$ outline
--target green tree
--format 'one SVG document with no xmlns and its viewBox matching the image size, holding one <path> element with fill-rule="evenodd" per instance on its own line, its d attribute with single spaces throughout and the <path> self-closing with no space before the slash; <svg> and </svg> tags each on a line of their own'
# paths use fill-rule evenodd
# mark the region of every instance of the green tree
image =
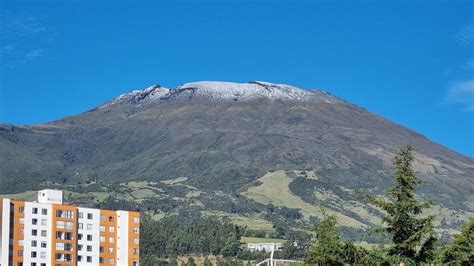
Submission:
<svg viewBox="0 0 474 266">
<path fill-rule="evenodd" d="M 359 248 L 354 245 L 352 241 L 348 241 L 343 245 L 342 250 L 342 252 L 344 263 L 351 265 L 358 265 L 362 259 L 366 254 L 365 250 L 363 248 Z"/>
<path fill-rule="evenodd" d="M 461 226 L 461 234 L 455 236 L 453 243 L 444 247 L 443 251 L 441 252 L 440 261 L 442 264 L 451 265 L 474 265 L 474 218 L 470 218 L 469 222 Z"/>
<path fill-rule="evenodd" d="M 310 264 L 327 265 L 343 265 L 344 262 L 342 256 L 343 244 L 341 240 L 338 232 L 336 228 L 336 217 L 334 216 L 327 215 L 323 212 L 325 217 L 318 227 L 315 228 L 316 240 L 315 244 L 311 247 L 307 254 L 306 263 Z"/>
<path fill-rule="evenodd" d="M 436 239 L 434 235 L 433 224 L 434 216 L 426 216 L 422 217 L 423 210 L 431 206 L 430 202 L 424 201 L 420 201 L 415 198 L 414 188 L 422 182 L 415 174 L 412 165 L 414 159 L 413 154 L 413 149 L 410 145 L 401 150 L 395 156 L 393 160 L 395 185 L 389 189 L 387 194 L 390 199 L 378 198 L 371 196 L 368 198 L 373 204 L 382 209 L 388 214 L 383 217 L 386 224 L 385 231 L 391 234 L 393 245 L 388 251 L 388 255 L 392 256 L 399 257 L 401 261 L 414 263 L 429 262 L 433 260 L 433 250 Z"/>
<path fill-rule="evenodd" d="M 158 265 L 158 259 L 155 259 L 157 258 L 151 256 L 147 256 L 142 259 L 141 264 L 144 266 L 153 266 Z"/>
<path fill-rule="evenodd" d="M 233 236 L 229 237 L 226 242 L 222 250 L 222 255 L 225 257 L 232 257 L 236 256 L 239 250 L 240 244 L 240 242 L 234 234 Z"/>
</svg>

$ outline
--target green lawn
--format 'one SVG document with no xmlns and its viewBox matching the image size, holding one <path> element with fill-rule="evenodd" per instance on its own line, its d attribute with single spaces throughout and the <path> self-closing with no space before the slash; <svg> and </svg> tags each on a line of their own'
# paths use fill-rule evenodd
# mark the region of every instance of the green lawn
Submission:
<svg viewBox="0 0 474 266">
<path fill-rule="evenodd" d="M 269 172 L 258 180 L 263 184 L 256 186 L 249 187 L 248 190 L 242 193 L 241 194 L 262 204 L 273 204 L 277 206 L 284 206 L 290 208 L 300 209 L 303 216 L 307 219 L 312 215 L 321 219 L 322 217 L 321 211 L 319 206 L 314 204 L 309 204 L 290 191 L 289 186 L 293 179 L 286 175 L 285 171 L 279 170 L 281 171 Z M 359 228 L 365 227 L 364 224 L 352 218 L 337 212 L 327 209 L 326 210 L 327 213 L 336 215 L 338 219 L 338 224 L 344 226 Z"/>
</svg>

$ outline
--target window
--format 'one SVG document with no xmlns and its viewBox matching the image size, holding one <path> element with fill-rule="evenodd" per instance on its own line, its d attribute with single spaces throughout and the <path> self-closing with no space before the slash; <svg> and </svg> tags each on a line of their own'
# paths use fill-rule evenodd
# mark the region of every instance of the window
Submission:
<svg viewBox="0 0 474 266">
<path fill-rule="evenodd" d="M 74 212 L 69 210 L 56 210 L 56 217 L 59 218 L 74 219 Z"/>
<path fill-rule="evenodd" d="M 113 237 L 109 237 L 109 243 L 114 243 L 115 242 L 115 238 Z"/>
<path fill-rule="evenodd" d="M 103 264 L 104 262 L 104 258 L 103 257 L 99 257 L 99 263 Z"/>
<path fill-rule="evenodd" d="M 102 253 L 104 253 L 104 247 L 102 246 L 99 247 L 99 252 Z"/>
<path fill-rule="evenodd" d="M 73 250 L 71 249 L 73 248 L 71 243 L 65 243 L 64 246 L 64 250 L 69 251 Z"/>
<path fill-rule="evenodd" d="M 47 235 L 47 231 L 45 230 L 41 230 L 41 235 L 42 237 L 46 237 Z"/>
<path fill-rule="evenodd" d="M 29 265 L 33 266 L 37 266 L 37 263 L 33 262 Z"/>
<path fill-rule="evenodd" d="M 41 219 L 41 225 L 47 225 L 47 219 Z"/>
<path fill-rule="evenodd" d="M 100 215 L 100 221 L 102 221 L 106 218 L 105 217 L 104 215 Z"/>
<path fill-rule="evenodd" d="M 110 254 L 113 254 L 114 252 L 114 248 L 109 248 L 108 250 Z"/>
<path fill-rule="evenodd" d="M 81 212 L 78 213 L 78 218 L 82 219 L 83 217 L 83 213 Z"/>
<path fill-rule="evenodd" d="M 60 229 L 64 229 L 65 227 L 65 222 L 63 221 L 56 221 L 56 228 Z"/>
<path fill-rule="evenodd" d="M 48 212 L 47 209 L 43 208 L 42 211 L 42 215 L 47 215 Z"/>
<path fill-rule="evenodd" d="M 134 217 L 134 222 L 135 224 L 139 224 L 140 222 L 140 221 L 139 217 Z"/>
<path fill-rule="evenodd" d="M 24 229 L 23 228 L 19 228 L 18 231 L 19 234 L 24 234 Z"/>
<path fill-rule="evenodd" d="M 105 232 L 105 226 L 100 226 L 100 232 Z"/>
<path fill-rule="evenodd" d="M 87 256 L 87 262 L 91 263 L 92 261 L 92 257 L 91 256 Z"/>
<path fill-rule="evenodd" d="M 109 258 L 109 264 L 113 264 L 112 265 L 114 264 L 114 259 L 113 258 Z"/>
<path fill-rule="evenodd" d="M 78 251 L 82 251 L 83 246 L 82 245 L 78 245 L 77 247 Z"/>
<path fill-rule="evenodd" d="M 43 266 L 46 266 L 46 263 L 42 263 L 39 265 Z"/>
<path fill-rule="evenodd" d="M 133 230 L 134 234 L 139 234 L 139 228 L 138 227 L 134 227 Z"/>
<path fill-rule="evenodd" d="M 105 237 L 104 236 L 100 236 L 100 241 L 101 243 L 105 242 Z"/>
<path fill-rule="evenodd" d="M 74 229 L 74 223 L 72 222 L 66 222 L 65 225 L 66 229 L 70 230 Z"/>
<path fill-rule="evenodd" d="M 19 218 L 19 224 L 24 224 L 24 218 Z"/>
<path fill-rule="evenodd" d="M 32 220 L 32 225 L 37 225 L 38 223 L 38 219 L 34 218 Z"/>
<path fill-rule="evenodd" d="M 71 261 L 72 259 L 72 255 L 70 254 L 64 254 L 64 260 L 67 261 Z"/>
<path fill-rule="evenodd" d="M 73 236 L 71 232 L 66 232 L 65 235 L 65 240 L 72 240 L 72 236 Z"/>
<path fill-rule="evenodd" d="M 83 236 L 83 234 L 79 234 L 77 235 L 78 239 L 78 240 L 82 240 Z"/>
<path fill-rule="evenodd" d="M 87 241 L 92 241 L 92 235 L 88 234 L 87 237 Z"/>
<path fill-rule="evenodd" d="M 83 229 L 83 223 L 78 223 L 78 229 Z"/>
<path fill-rule="evenodd" d="M 45 259 L 46 257 L 46 252 L 41 252 L 40 254 L 40 258 Z"/>
<path fill-rule="evenodd" d="M 37 241 L 36 240 L 32 240 L 31 242 L 31 246 L 33 247 L 37 247 Z"/>
<path fill-rule="evenodd" d="M 92 230 L 93 225 L 91 224 L 87 224 L 87 230 Z"/>
<path fill-rule="evenodd" d="M 114 222 L 115 221 L 115 217 L 113 216 L 109 216 L 109 222 Z"/>
<path fill-rule="evenodd" d="M 32 236 L 37 236 L 37 230 L 36 229 L 32 229 L 32 233 L 31 231 Z"/>
<path fill-rule="evenodd" d="M 115 231 L 115 227 L 109 227 L 109 231 L 110 233 L 114 233 Z"/>
<path fill-rule="evenodd" d="M 82 256 L 80 255 L 77 256 L 77 261 L 80 262 L 82 261 Z"/>
<path fill-rule="evenodd" d="M 64 250 L 64 243 L 56 243 L 56 250 L 60 251 Z"/>
<path fill-rule="evenodd" d="M 139 244 L 139 239 L 138 238 L 134 238 L 134 241 L 133 239 L 134 244 Z"/>
<path fill-rule="evenodd" d="M 92 246 L 91 245 L 87 245 L 87 252 L 92 252 Z"/>
<path fill-rule="evenodd" d="M 41 247 L 42 248 L 46 248 L 47 246 L 47 245 L 46 241 L 41 241 L 40 245 Z"/>
<path fill-rule="evenodd" d="M 56 233 L 56 239 L 63 239 L 64 237 L 64 232 L 58 231 Z"/>
<path fill-rule="evenodd" d="M 18 250 L 18 255 L 19 257 L 23 257 L 23 250 Z"/>
<path fill-rule="evenodd" d="M 88 213 L 87 215 L 87 219 L 92 220 L 93 218 L 93 214 L 92 213 Z"/>
<path fill-rule="evenodd" d="M 133 255 L 138 255 L 139 253 L 139 249 L 138 248 L 134 248 L 133 251 Z"/>
<path fill-rule="evenodd" d="M 20 213 L 24 213 L 24 206 L 20 206 L 18 209 L 18 210 Z"/>
<path fill-rule="evenodd" d="M 31 258 L 36 258 L 37 256 L 37 252 L 36 251 L 32 251 L 31 254 Z"/>
</svg>

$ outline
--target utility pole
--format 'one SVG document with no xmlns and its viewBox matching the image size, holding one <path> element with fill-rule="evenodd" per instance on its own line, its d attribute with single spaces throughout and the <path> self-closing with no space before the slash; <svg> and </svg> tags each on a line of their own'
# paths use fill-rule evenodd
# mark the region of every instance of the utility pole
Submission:
<svg viewBox="0 0 474 266">
<path fill-rule="evenodd" d="M 275 244 L 273 244 L 271 250 L 270 265 L 270 266 L 274 266 L 274 264 L 273 257 L 275 248 Z"/>
</svg>

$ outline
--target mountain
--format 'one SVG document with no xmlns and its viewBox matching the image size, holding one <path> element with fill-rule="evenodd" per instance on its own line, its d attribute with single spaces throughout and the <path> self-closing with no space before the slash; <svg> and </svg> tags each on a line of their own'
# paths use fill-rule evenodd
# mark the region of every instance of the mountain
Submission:
<svg viewBox="0 0 474 266">
<path fill-rule="evenodd" d="M 259 82 L 238 83 L 205 81 L 189 83 L 170 89 L 157 85 L 123 94 L 89 111 L 45 124 L 33 125 L 0 125 L 0 193 L 29 197 L 33 191 L 43 187 L 57 187 L 66 191 L 70 201 L 87 205 L 102 204 L 129 204 L 147 210 L 158 216 L 168 213 L 178 213 L 185 216 L 208 215 L 227 216 L 235 221 L 255 228 L 270 229 L 280 223 L 296 227 L 303 227 L 321 218 L 320 205 L 339 216 L 339 225 L 350 230 L 360 230 L 380 223 L 380 212 L 366 203 L 364 193 L 381 194 L 392 182 L 391 158 L 397 150 L 408 144 L 413 144 L 416 151 L 415 169 L 425 182 L 418 188 L 418 195 L 435 203 L 433 211 L 440 216 L 437 224 L 440 231 L 448 232 L 474 213 L 474 160 L 435 143 L 413 131 L 320 90 L 307 90 L 288 85 Z"/>
</svg>

